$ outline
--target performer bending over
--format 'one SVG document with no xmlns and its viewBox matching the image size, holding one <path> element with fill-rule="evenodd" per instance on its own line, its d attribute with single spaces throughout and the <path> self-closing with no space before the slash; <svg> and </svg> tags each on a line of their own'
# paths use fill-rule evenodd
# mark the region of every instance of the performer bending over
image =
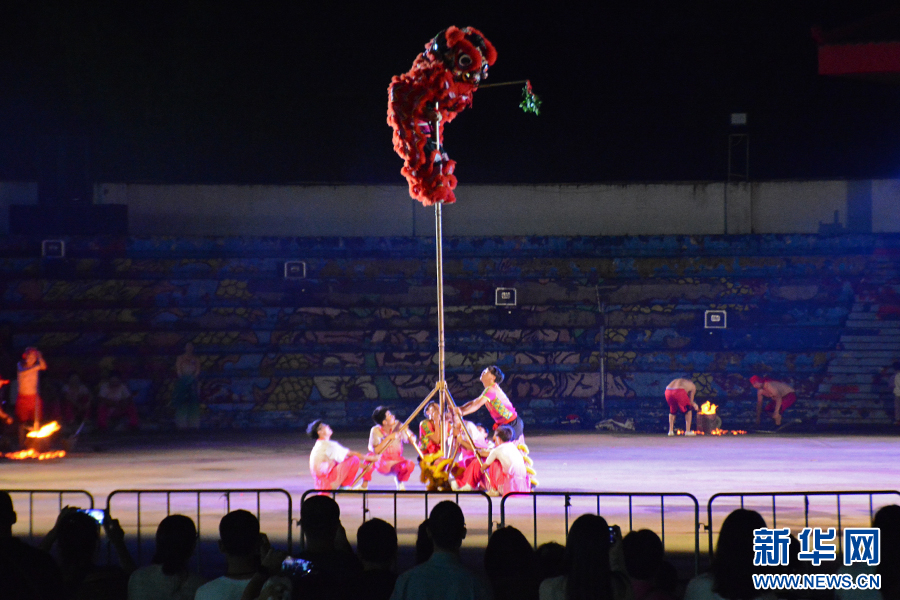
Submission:
<svg viewBox="0 0 900 600">
<path fill-rule="evenodd" d="M 795 390 L 786 383 L 755 375 L 750 378 L 751 385 L 757 390 L 756 424 L 760 424 L 764 398 L 769 398 L 770 402 L 765 406 L 765 410 L 771 413 L 776 426 L 781 426 L 783 412 L 792 406 L 797 400 Z"/>
<path fill-rule="evenodd" d="M 366 456 L 350 450 L 331 439 L 333 432 L 329 425 L 318 419 L 310 423 L 307 429 L 307 434 L 316 441 L 310 455 L 310 469 L 314 482 L 314 488 L 324 490 L 335 489 L 351 485 L 359 468 L 361 460 L 368 462 L 376 460 L 376 456 Z"/>
<path fill-rule="evenodd" d="M 408 428 L 401 431 L 398 430 L 399 423 L 394 415 L 387 407 L 379 406 L 374 411 L 372 417 L 376 425 L 371 428 L 368 445 L 369 452 L 375 455 L 377 460 L 374 465 L 375 470 L 385 475 L 393 475 L 397 491 L 405 491 L 405 483 L 410 477 L 415 468 L 415 462 L 404 458 L 402 452 L 403 442 L 416 443 L 416 438 Z M 364 477 L 362 489 L 367 489 L 371 474 L 367 474 L 368 478 Z"/>
<path fill-rule="evenodd" d="M 514 440 L 524 443 L 524 430 L 523 423 L 512 404 L 499 385 L 504 379 L 504 374 L 497 366 L 493 365 L 486 368 L 481 374 L 480 379 L 485 388 L 482 394 L 477 398 L 460 407 L 461 415 L 467 415 L 477 411 L 480 407 L 485 406 L 495 421 L 493 429 L 497 430 L 500 426 L 507 425 L 514 431 Z"/>
<path fill-rule="evenodd" d="M 696 435 L 691 429 L 692 417 L 691 408 L 696 411 L 700 409 L 694 400 L 696 390 L 696 386 L 690 379 L 678 378 L 672 381 L 666 386 L 665 393 L 665 398 L 669 408 L 669 425 L 668 436 L 674 436 L 674 425 L 677 412 L 681 411 L 685 416 L 686 427 L 685 432 L 686 437 Z"/>
</svg>

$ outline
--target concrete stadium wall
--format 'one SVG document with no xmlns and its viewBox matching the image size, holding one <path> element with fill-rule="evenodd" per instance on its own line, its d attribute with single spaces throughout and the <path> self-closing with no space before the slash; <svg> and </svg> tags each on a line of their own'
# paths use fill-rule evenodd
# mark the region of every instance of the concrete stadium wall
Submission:
<svg viewBox="0 0 900 600">
<path fill-rule="evenodd" d="M 512 235 L 576 236 L 583 235 L 714 235 L 726 232 L 730 234 L 813 233 L 826 232 L 879 233 L 900 232 L 900 180 L 761 182 L 726 185 L 714 182 L 605 185 L 461 185 L 457 190 L 458 203 L 443 208 L 445 234 L 457 236 Z M 346 185 L 232 186 L 124 184 L 97 184 L 94 201 L 103 204 L 126 204 L 129 209 L 129 230 L 132 235 L 301 236 L 433 236 L 435 214 L 409 198 L 405 186 Z M 7 207 L 11 204 L 37 204 L 36 185 L 27 183 L 0 183 L 0 233 L 8 233 Z"/>
</svg>

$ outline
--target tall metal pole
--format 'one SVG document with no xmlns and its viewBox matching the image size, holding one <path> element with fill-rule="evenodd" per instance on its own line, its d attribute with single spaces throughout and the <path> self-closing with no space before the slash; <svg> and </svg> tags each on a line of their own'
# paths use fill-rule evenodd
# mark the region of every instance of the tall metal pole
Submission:
<svg viewBox="0 0 900 600">
<path fill-rule="evenodd" d="M 436 249 L 437 308 L 438 326 L 438 365 L 439 371 L 437 385 L 440 415 L 439 420 L 441 432 L 441 449 L 445 456 L 447 452 L 447 424 L 445 423 L 446 405 L 445 354 L 444 310 L 443 295 L 443 272 L 442 249 L 442 203 L 438 201 L 435 205 Z"/>
<path fill-rule="evenodd" d="M 438 202 L 435 206 L 436 250 L 437 305 L 438 329 L 438 358 L 439 374 L 438 379 L 439 383 L 445 383 L 445 345 L 444 312 L 443 275 L 442 244 L 442 203 Z"/>
<path fill-rule="evenodd" d="M 442 454 L 446 456 L 448 452 L 447 445 L 447 424 L 445 420 L 448 393 L 445 378 L 445 350 L 443 268 L 442 243 L 442 202 L 435 202 L 436 253 L 437 304 L 438 328 L 438 362 L 439 372 L 436 387 L 438 394 L 440 416 L 439 420 L 441 431 L 441 446 Z M 435 103 L 436 120 L 434 129 L 437 155 L 439 161 L 439 168 L 442 173 L 443 165 L 440 131 L 440 122 L 442 118 L 439 103 Z"/>
</svg>

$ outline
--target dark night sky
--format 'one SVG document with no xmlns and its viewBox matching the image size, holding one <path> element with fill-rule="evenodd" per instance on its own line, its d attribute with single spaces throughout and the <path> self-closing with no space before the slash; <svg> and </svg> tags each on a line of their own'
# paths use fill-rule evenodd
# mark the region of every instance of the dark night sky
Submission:
<svg viewBox="0 0 900 600">
<path fill-rule="evenodd" d="M 158 2 L 7 0 L 0 12 L 0 179 L 36 179 L 60 136 L 72 136 L 90 148 L 90 171 L 96 180 L 247 183 L 331 182 L 404 184 L 385 120 L 387 86 L 392 75 L 406 71 L 426 41 L 449 24 L 477 26 L 499 49 L 489 83 L 529 78 L 544 102 L 540 117 L 519 111 L 520 86 L 478 91 L 473 106 L 446 128 L 446 144 L 461 183 L 561 183 L 724 179 L 729 113 L 748 112 L 752 179 L 900 176 L 900 85 L 819 76 L 810 26 L 841 27 L 897 4 L 884 1 L 604 2 L 543 2 L 539 9 L 522 2 L 467 9 L 464 4 L 311 2 L 191 0 Z"/>
</svg>

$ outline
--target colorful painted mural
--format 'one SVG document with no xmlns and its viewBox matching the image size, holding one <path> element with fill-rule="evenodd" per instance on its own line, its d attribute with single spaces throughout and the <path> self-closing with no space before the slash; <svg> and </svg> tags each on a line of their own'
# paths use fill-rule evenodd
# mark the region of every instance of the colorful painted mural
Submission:
<svg viewBox="0 0 900 600">
<path fill-rule="evenodd" d="M 699 399 L 712 399 L 731 428 L 748 425 L 754 415 L 756 396 L 747 379 L 755 373 L 789 381 L 801 399 L 792 413 L 807 427 L 845 423 L 884 423 L 890 390 L 879 390 L 880 370 L 897 358 L 890 347 L 862 360 L 847 329 L 862 318 L 880 324 L 869 336 L 891 336 L 900 319 L 896 236 L 685 236 L 620 238 L 449 238 L 444 246 L 448 385 L 460 403 L 479 394 L 478 372 L 487 364 L 497 364 L 508 374 L 504 387 L 530 427 L 588 427 L 605 418 L 632 419 L 638 431 L 658 431 L 667 426 L 662 390 L 673 377 L 688 376 L 697 382 Z M 431 391 L 437 371 L 437 353 L 433 242 L 425 238 L 198 238 L 67 239 L 66 259 L 41 259 L 38 240 L 11 238 L 0 241 L 0 314 L 7 357 L 15 356 L 26 346 L 39 346 L 49 362 L 48 380 L 58 383 L 74 372 L 94 386 L 112 369 L 119 370 L 135 391 L 147 424 L 170 426 L 175 357 L 191 342 L 201 360 L 202 423 L 206 427 L 300 427 L 319 414 L 341 427 L 366 428 L 373 406 L 388 403 L 406 415 Z M 493 305 L 496 287 L 515 287 L 519 305 L 504 308 Z M 727 310 L 727 329 L 704 329 L 705 310 Z M 306 279 L 286 279 L 283 275 L 286 260 L 306 261 Z M 865 372 L 844 373 L 840 362 L 848 360 Z M 0 376 L 11 376 L 8 358 Z"/>
</svg>

